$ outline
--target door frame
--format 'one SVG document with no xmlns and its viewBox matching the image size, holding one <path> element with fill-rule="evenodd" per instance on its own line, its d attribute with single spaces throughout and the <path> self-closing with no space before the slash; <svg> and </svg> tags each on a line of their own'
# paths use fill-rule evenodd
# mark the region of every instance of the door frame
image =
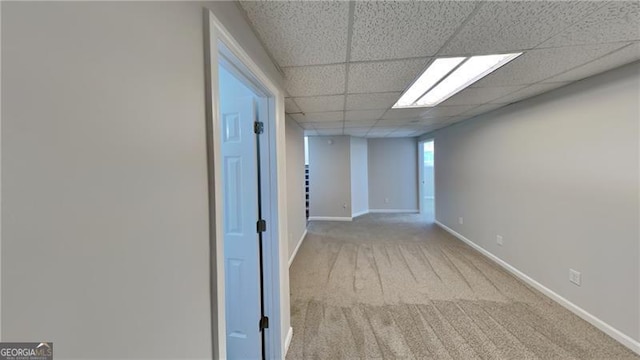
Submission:
<svg viewBox="0 0 640 360">
<path fill-rule="evenodd" d="M 267 115 L 262 118 L 265 130 L 261 148 L 264 154 L 262 165 L 263 180 L 262 189 L 263 217 L 267 222 L 267 231 L 263 233 L 265 245 L 263 251 L 264 262 L 265 312 L 269 319 L 269 328 L 265 333 L 266 358 L 273 359 L 284 358 L 283 339 L 283 328 L 288 327 L 289 315 L 287 250 L 285 232 L 279 229 L 287 229 L 286 206 L 285 122 L 284 115 L 284 91 L 266 75 L 209 9 L 204 8 L 204 34 L 207 158 L 209 196 L 210 272 L 211 319 L 212 327 L 212 349 L 213 359 L 227 359 L 226 332 L 223 214 L 223 187 L 215 184 L 222 184 L 222 146 L 220 136 L 222 129 L 219 107 L 218 66 L 222 54 L 226 62 L 231 62 L 246 84 L 267 100 L 258 106 L 266 110 Z"/>
</svg>

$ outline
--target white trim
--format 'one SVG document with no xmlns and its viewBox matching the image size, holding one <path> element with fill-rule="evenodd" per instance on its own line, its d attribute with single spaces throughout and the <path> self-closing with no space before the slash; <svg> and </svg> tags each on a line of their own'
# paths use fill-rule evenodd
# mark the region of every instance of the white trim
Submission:
<svg viewBox="0 0 640 360">
<path fill-rule="evenodd" d="M 290 326 L 285 340 L 284 349 L 285 349 L 284 353 L 285 357 L 288 352 L 291 342 L 293 334 L 293 328 L 291 327 Z"/>
<path fill-rule="evenodd" d="M 289 268 L 292 264 L 296 256 L 299 249 L 307 234 L 307 229 L 305 229 L 295 248 L 293 253 L 292 253 L 288 262 L 288 263 Z"/>
<path fill-rule="evenodd" d="M 369 213 L 369 209 L 365 210 L 352 214 L 352 219 L 354 219 L 355 218 Z"/>
<path fill-rule="evenodd" d="M 464 242 L 497 264 L 529 285 L 533 287 L 578 316 L 588 322 L 625 346 L 636 353 L 640 355 L 640 342 L 633 339 L 575 304 L 551 290 L 485 249 L 443 224 L 437 220 L 434 221 L 437 225 L 455 237 Z"/>
<path fill-rule="evenodd" d="M 418 209 L 371 209 L 370 208 L 369 213 L 418 213 L 421 211 Z"/>
<path fill-rule="evenodd" d="M 424 199 L 429 200 L 433 200 L 434 198 L 434 196 L 425 196 Z"/>
<path fill-rule="evenodd" d="M 308 221 L 352 221 L 352 217 L 336 217 L 316 216 L 312 216 L 314 217 L 309 217 Z"/>
</svg>

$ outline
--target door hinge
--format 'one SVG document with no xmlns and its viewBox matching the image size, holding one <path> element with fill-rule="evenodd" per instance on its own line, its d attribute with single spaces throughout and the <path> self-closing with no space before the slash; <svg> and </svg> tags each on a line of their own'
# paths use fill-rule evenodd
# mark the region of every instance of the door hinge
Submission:
<svg viewBox="0 0 640 360">
<path fill-rule="evenodd" d="M 259 328 L 261 332 L 263 330 L 269 328 L 269 318 L 265 316 L 261 318 L 259 322 Z"/>
<path fill-rule="evenodd" d="M 264 123 L 260 121 L 255 121 L 254 124 L 254 133 L 257 134 L 262 134 L 264 131 Z"/>
<path fill-rule="evenodd" d="M 266 231 L 266 227 L 267 225 L 265 220 L 258 220 L 257 223 L 257 232 L 260 233 L 264 232 Z"/>
</svg>

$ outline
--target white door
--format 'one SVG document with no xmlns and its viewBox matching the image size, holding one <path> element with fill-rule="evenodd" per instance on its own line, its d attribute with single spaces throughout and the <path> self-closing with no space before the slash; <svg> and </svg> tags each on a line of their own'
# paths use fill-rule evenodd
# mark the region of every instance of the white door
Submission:
<svg viewBox="0 0 640 360">
<path fill-rule="evenodd" d="M 260 276 L 258 238 L 256 225 L 258 218 L 258 194 L 256 142 L 253 126 L 256 114 L 254 99 L 250 97 L 235 97 L 221 102 L 220 106 L 222 130 L 222 140 L 224 207 L 225 295 L 226 313 L 226 335 L 228 359 L 261 359 L 261 335 L 259 329 L 261 295 L 259 277 Z"/>
</svg>

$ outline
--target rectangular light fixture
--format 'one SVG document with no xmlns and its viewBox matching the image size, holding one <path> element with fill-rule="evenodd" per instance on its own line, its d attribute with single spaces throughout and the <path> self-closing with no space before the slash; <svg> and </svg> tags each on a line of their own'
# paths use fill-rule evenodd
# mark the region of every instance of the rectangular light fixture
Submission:
<svg viewBox="0 0 640 360">
<path fill-rule="evenodd" d="M 426 91 L 430 89 L 444 77 L 457 67 L 460 63 L 466 59 L 465 57 L 455 57 L 453 58 L 441 58 L 434 61 L 399 99 L 394 107 L 411 107 Z"/>
<path fill-rule="evenodd" d="M 394 105 L 393 108 L 434 107 L 492 72 L 518 57 L 523 52 L 519 53 L 465 57 L 441 58 L 435 60 L 408 89 Z"/>
</svg>

